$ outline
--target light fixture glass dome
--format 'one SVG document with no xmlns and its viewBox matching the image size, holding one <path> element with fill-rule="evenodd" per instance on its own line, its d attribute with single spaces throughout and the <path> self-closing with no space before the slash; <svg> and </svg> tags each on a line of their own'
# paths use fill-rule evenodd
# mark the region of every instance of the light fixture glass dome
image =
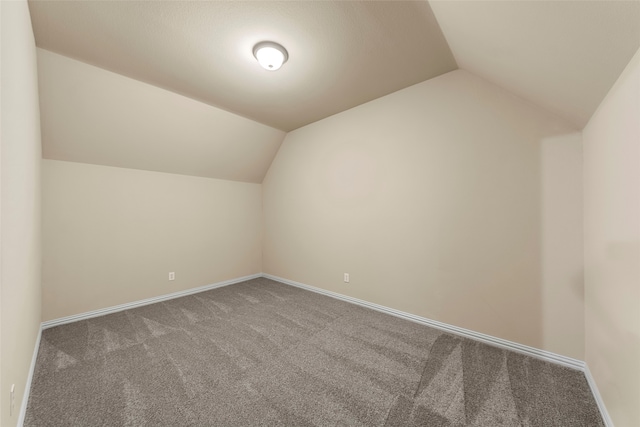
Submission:
<svg viewBox="0 0 640 427">
<path fill-rule="evenodd" d="M 270 71 L 278 70 L 288 59 L 288 54 L 285 48 L 278 44 L 273 42 L 261 42 L 254 46 L 253 53 L 255 57 L 262 67 Z"/>
</svg>

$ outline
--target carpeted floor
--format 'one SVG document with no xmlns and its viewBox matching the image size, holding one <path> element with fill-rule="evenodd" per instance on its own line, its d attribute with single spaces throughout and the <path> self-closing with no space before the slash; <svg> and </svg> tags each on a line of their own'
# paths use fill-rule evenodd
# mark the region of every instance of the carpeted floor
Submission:
<svg viewBox="0 0 640 427">
<path fill-rule="evenodd" d="M 428 327 L 266 279 L 257 279 L 177 299 L 44 330 L 43 332 L 24 426 L 347 426 L 604 426 L 583 373 L 441 332 Z"/>
</svg>

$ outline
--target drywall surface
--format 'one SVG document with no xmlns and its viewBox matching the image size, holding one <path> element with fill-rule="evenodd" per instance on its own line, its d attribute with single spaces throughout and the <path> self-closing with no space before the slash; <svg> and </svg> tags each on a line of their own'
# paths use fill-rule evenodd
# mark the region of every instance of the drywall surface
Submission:
<svg viewBox="0 0 640 427">
<path fill-rule="evenodd" d="M 42 121 L 43 158 L 232 180 L 246 182 L 261 183 L 268 168 L 284 137 L 284 132 L 220 109 L 142 82 L 44 50 L 37 49 Z"/>
<path fill-rule="evenodd" d="M 543 347 L 558 353 L 568 355 L 572 354 L 576 358 L 584 361 L 584 301 L 583 226 L 583 163 L 582 138 L 580 133 L 542 139 L 541 145 L 541 175 L 542 181 L 541 196 L 542 284 Z"/>
<path fill-rule="evenodd" d="M 41 243 L 40 170 L 41 154 L 37 75 L 36 52 L 27 1 L 14 2 L 1 2 L 1 122 L 1 175 L 0 179 L 1 215 L 1 289 L 1 344 L 0 394 L 2 406 L 1 426 L 16 426 L 40 324 L 41 296 Z M 10 387 L 15 383 L 15 398 L 14 409 L 10 412 Z"/>
<path fill-rule="evenodd" d="M 43 160 L 43 319 L 49 320 L 192 288 L 261 272 L 261 185 L 137 170 L 49 160 Z M 175 281 L 168 281 L 168 272 L 175 272 Z"/>
<path fill-rule="evenodd" d="M 430 4 L 460 67 L 485 78 L 571 121 L 581 128 L 585 125 L 636 50 L 640 47 L 640 2 L 636 1 L 434 1 Z"/>
<path fill-rule="evenodd" d="M 33 1 L 30 6 L 38 46 L 195 98 L 288 131 L 456 68 L 456 63 L 428 2 L 314 1 L 135 1 L 47 2 Z M 254 45 L 265 40 L 276 41 L 288 49 L 290 60 L 276 73 L 266 73 L 252 55 Z"/>
<path fill-rule="evenodd" d="M 263 271 L 274 275 L 572 357 L 582 358 L 584 353 L 582 326 L 584 311 L 581 292 L 572 291 L 581 287 L 581 246 L 573 230 L 556 237 L 569 252 L 572 265 L 545 275 L 545 248 L 543 226 L 557 228 L 558 213 L 543 210 L 543 201 L 556 196 L 543 194 L 556 179 L 580 180 L 580 153 L 574 142 L 581 137 L 569 124 L 460 69 L 416 85 L 297 130 L 288 134 L 263 182 Z M 574 182 L 561 190 L 578 208 L 566 213 L 581 225 L 581 190 Z M 565 174 L 559 171 L 563 158 L 549 166 L 554 138 L 558 144 L 570 144 L 565 153 L 570 166 Z M 554 293 L 563 300 L 545 308 L 548 287 L 562 288 Z M 552 316 L 558 323 L 549 328 L 543 316 Z M 350 284 L 343 283 L 344 272 L 350 273 Z M 545 277 L 552 277 L 553 283 L 544 284 Z"/>
<path fill-rule="evenodd" d="M 584 192 L 585 234 L 586 360 L 614 423 L 618 427 L 640 426 L 640 293 L 640 50 L 634 57 L 584 129 Z"/>
</svg>

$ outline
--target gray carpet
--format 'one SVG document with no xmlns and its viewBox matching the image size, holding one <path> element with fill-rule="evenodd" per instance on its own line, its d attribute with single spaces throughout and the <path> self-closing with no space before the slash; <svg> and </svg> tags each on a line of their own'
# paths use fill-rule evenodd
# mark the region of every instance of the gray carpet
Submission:
<svg viewBox="0 0 640 427">
<path fill-rule="evenodd" d="M 604 426 L 583 373 L 448 334 L 428 327 L 266 279 L 257 279 L 177 299 L 61 326 L 43 331 L 26 417 L 25 426 L 367 426 Z"/>
</svg>

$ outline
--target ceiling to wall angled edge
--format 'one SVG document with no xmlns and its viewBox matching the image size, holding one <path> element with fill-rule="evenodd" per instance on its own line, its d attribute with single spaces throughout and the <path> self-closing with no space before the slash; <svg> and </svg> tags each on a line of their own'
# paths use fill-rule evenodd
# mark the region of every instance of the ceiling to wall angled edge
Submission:
<svg viewBox="0 0 640 427">
<path fill-rule="evenodd" d="M 29 4 L 41 68 L 68 84 L 74 84 L 66 74 L 75 72 L 121 80 L 110 92 L 108 83 L 98 95 L 77 93 L 72 98 L 50 81 L 41 82 L 41 101 L 43 156 L 47 158 L 251 182 L 261 182 L 285 134 L 289 131 L 460 67 L 486 79 L 582 128 L 595 110 L 640 45 L 640 1 L 603 1 L 581 2 L 552 1 L 312 2 L 117 2 L 70 2 L 29 0 Z M 148 90 L 137 80 L 221 109 L 208 109 L 212 119 L 195 125 L 177 106 L 188 101 L 177 98 L 165 105 L 165 113 L 174 112 L 175 121 L 157 126 L 154 117 L 139 116 L 135 122 L 118 105 L 115 97 Z M 278 42 L 288 50 L 290 60 L 277 72 L 264 71 L 253 58 L 252 47 L 263 39 Z M 142 109 L 151 101 L 140 95 L 127 107 Z M 86 104 L 99 105 L 102 115 L 86 111 Z M 117 119 L 123 126 L 110 126 Z"/>
<path fill-rule="evenodd" d="M 38 46 L 190 97 L 284 131 L 289 131 L 455 69 L 457 65 L 428 2 L 77 2 L 29 1 L 36 41 Z M 266 72 L 256 63 L 252 53 L 253 46 L 264 39 L 281 43 L 289 52 L 289 61 L 278 72 Z"/>
</svg>

